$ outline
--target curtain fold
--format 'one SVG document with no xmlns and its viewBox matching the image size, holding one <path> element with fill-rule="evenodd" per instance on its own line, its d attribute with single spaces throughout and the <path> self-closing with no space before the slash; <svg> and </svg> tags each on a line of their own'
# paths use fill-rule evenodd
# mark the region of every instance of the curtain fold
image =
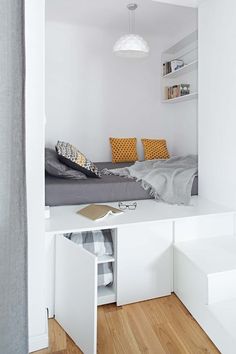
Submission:
<svg viewBox="0 0 236 354">
<path fill-rule="evenodd" d="M 0 164 L 1 168 L 0 177 L 0 354 L 28 354 L 27 297 L 27 237 L 25 167 L 25 125 L 24 102 L 24 67 L 25 63 L 24 52 L 24 0 L 1 0 L 0 5 L 0 146 Z"/>
</svg>

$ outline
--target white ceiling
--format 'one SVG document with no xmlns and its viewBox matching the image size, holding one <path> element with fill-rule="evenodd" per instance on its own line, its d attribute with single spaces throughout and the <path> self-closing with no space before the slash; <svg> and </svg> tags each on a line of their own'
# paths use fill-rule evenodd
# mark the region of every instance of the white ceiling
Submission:
<svg viewBox="0 0 236 354">
<path fill-rule="evenodd" d="M 128 26 L 128 11 L 126 8 L 127 4 L 133 1 L 125 0 L 46 0 L 46 19 L 49 21 L 75 22 L 83 25 L 94 26 L 110 30 L 117 30 L 123 33 L 127 32 Z M 136 11 L 136 30 L 141 34 L 153 34 L 171 36 L 177 32 L 181 33 L 189 30 L 189 28 L 194 30 L 197 26 L 197 9 L 166 4 L 150 0 L 137 0 L 138 8 Z"/>
<path fill-rule="evenodd" d="M 201 0 L 154 0 L 152 1 L 157 1 L 159 2 L 171 4 L 181 6 L 194 7 L 198 7 L 199 4 Z"/>
</svg>

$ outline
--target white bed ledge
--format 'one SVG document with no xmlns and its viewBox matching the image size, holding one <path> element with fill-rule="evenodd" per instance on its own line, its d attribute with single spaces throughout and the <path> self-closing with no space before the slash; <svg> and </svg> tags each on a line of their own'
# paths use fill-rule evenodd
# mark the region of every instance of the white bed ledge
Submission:
<svg viewBox="0 0 236 354">
<path fill-rule="evenodd" d="M 92 221 L 75 213 L 86 205 L 72 206 L 68 206 L 50 207 L 50 219 L 45 220 L 46 222 L 46 233 L 49 234 L 91 230 L 113 228 L 124 225 L 149 222 L 170 220 L 174 221 L 179 219 L 197 217 L 199 216 L 229 213 L 234 213 L 228 209 L 195 196 L 192 198 L 189 206 L 182 206 L 172 205 L 152 200 L 147 200 L 137 201 L 138 206 L 135 211 L 125 211 L 124 214 L 113 216 L 109 216 L 105 219 L 101 221 Z M 115 207 L 118 207 L 118 203 L 105 203 Z"/>
</svg>

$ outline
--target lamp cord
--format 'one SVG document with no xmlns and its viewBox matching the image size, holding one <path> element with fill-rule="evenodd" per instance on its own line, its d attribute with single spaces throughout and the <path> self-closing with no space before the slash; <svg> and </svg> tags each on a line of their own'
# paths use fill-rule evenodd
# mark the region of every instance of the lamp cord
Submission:
<svg viewBox="0 0 236 354">
<path fill-rule="evenodd" d="M 129 10 L 129 32 L 130 34 L 134 34 L 135 32 L 135 10 Z"/>
</svg>

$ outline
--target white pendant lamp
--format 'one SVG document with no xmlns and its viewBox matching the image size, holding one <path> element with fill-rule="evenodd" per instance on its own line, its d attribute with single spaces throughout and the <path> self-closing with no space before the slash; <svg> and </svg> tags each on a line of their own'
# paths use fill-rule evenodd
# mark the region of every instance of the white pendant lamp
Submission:
<svg viewBox="0 0 236 354">
<path fill-rule="evenodd" d="M 129 34 L 123 36 L 116 42 L 114 46 L 113 51 L 116 55 L 123 57 L 132 58 L 142 58 L 148 56 L 150 50 L 148 45 L 146 41 L 140 36 L 136 34 L 134 34 L 135 32 L 135 11 L 138 7 L 137 4 L 129 4 L 127 7 L 129 11 Z"/>
</svg>

